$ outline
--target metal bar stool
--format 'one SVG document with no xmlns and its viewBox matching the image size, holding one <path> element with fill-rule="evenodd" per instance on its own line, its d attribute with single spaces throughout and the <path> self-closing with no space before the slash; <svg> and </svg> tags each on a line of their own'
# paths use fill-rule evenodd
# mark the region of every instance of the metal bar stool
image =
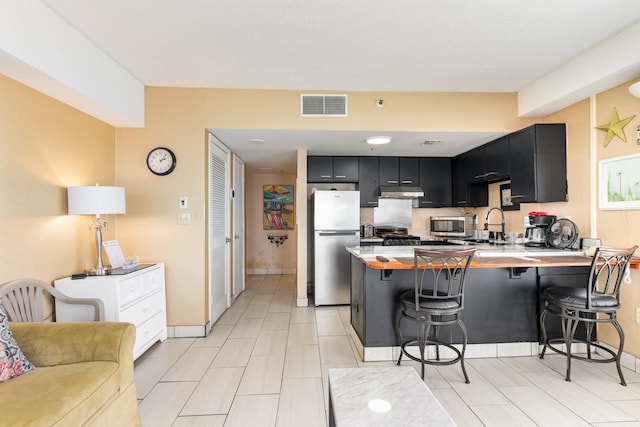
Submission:
<svg viewBox="0 0 640 427">
<path fill-rule="evenodd" d="M 596 248 L 592 261 L 587 286 L 582 288 L 563 286 L 555 286 L 547 288 L 543 294 L 545 305 L 540 317 L 540 323 L 544 345 L 540 355 L 541 360 L 547 348 L 566 356 L 566 381 L 570 381 L 571 367 L 571 360 L 576 359 L 591 362 L 604 363 L 615 362 L 622 386 L 627 386 L 620 366 L 620 359 L 624 345 L 624 333 L 617 319 L 617 311 L 620 306 L 620 286 L 625 275 L 631 258 L 638 246 L 627 249 Z M 620 342 L 617 353 L 592 340 L 592 330 L 599 323 L 611 323 L 618 333 Z M 545 326 L 545 320 L 548 315 L 556 316 L 561 319 L 563 338 L 548 338 Z M 572 353 L 571 346 L 574 342 L 586 344 L 587 356 L 580 356 Z M 575 333 L 580 322 L 584 322 L 587 334 L 585 340 L 576 338 Z M 591 351 L 592 346 L 607 353 L 609 357 L 598 359 L 592 358 Z M 553 345 L 565 344 L 566 352 Z"/>
<path fill-rule="evenodd" d="M 466 383 L 470 383 L 464 364 L 464 358 L 467 342 L 467 330 L 461 318 L 461 314 L 464 307 L 464 299 L 463 294 L 466 271 L 475 253 L 475 249 L 455 250 L 431 250 L 416 248 L 414 252 L 414 290 L 405 291 L 400 297 L 401 311 L 397 326 L 402 343 L 400 355 L 397 364 L 400 365 L 403 354 L 413 360 L 421 363 L 421 376 L 424 380 L 424 364 L 439 365 L 449 365 L 460 362 Z M 459 325 L 463 336 L 462 349 L 455 348 L 452 343 L 439 340 L 438 335 L 439 326 Z M 403 318 L 413 321 L 416 326 L 416 339 L 405 341 L 402 336 L 401 323 Z M 444 360 L 440 358 L 440 344 L 455 352 L 455 357 Z M 425 349 L 427 345 L 435 345 L 436 359 L 431 361 L 425 357 Z M 407 346 L 417 344 L 420 352 L 420 358 L 408 353 Z M 433 326 L 433 336 L 429 334 Z"/>
</svg>

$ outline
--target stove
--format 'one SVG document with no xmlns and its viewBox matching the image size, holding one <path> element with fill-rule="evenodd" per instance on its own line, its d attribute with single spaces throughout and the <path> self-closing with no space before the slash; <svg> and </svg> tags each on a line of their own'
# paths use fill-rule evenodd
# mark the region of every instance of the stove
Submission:
<svg viewBox="0 0 640 427">
<path fill-rule="evenodd" d="M 383 236 L 383 246 L 421 246 L 421 240 L 419 236 L 410 235 L 408 234 L 388 234 Z"/>
</svg>

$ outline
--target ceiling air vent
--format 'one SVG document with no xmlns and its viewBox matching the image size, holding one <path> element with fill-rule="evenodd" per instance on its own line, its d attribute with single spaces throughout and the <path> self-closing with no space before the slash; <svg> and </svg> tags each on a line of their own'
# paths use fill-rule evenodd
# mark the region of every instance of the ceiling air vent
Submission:
<svg viewBox="0 0 640 427">
<path fill-rule="evenodd" d="M 347 116 L 347 95 L 321 95 L 301 94 L 301 116 Z"/>
</svg>

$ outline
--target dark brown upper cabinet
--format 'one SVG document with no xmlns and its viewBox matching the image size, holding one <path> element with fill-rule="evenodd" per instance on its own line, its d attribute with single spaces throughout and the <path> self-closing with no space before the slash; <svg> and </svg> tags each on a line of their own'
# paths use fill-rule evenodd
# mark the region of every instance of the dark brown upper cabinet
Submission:
<svg viewBox="0 0 640 427">
<path fill-rule="evenodd" d="M 379 158 L 374 156 L 359 157 L 359 178 L 358 189 L 360 192 L 360 207 L 378 207 L 379 185 Z"/>
<path fill-rule="evenodd" d="M 358 182 L 358 174 L 359 170 L 357 157 L 343 156 L 309 156 L 307 159 L 307 182 Z"/>
<path fill-rule="evenodd" d="M 568 200 L 566 157 L 566 124 L 537 124 L 509 135 L 509 148 L 511 187 L 511 196 L 514 201 L 519 203 L 530 202 L 555 202 Z"/>
<path fill-rule="evenodd" d="M 447 207 L 452 206 L 452 171 L 451 169 L 452 159 L 443 157 L 424 157 L 419 159 L 419 172 L 420 177 L 419 184 L 424 193 L 423 197 L 419 198 L 418 202 L 418 206 L 422 208 L 428 208 Z"/>
</svg>

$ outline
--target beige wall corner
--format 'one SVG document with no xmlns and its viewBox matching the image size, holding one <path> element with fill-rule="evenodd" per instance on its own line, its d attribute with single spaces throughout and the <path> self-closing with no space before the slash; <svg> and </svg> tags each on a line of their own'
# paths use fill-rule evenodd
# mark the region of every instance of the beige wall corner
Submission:
<svg viewBox="0 0 640 427">
<path fill-rule="evenodd" d="M 67 215 L 67 187 L 81 185 L 121 185 L 115 179 L 115 128 L 0 74 L 0 144 L 3 153 L 0 157 L 0 195 L 3 201 L 0 207 L 0 235 L 3 243 L 0 248 L 0 283 L 18 278 L 31 277 L 49 282 L 94 267 L 96 263 L 95 231 L 87 227 L 92 218 L 88 215 Z M 103 232 L 103 240 L 115 239 L 118 222 L 124 215 L 105 215 L 110 227 Z M 127 192 L 127 202 L 131 195 Z"/>
<path fill-rule="evenodd" d="M 308 306 L 307 287 L 307 265 L 308 261 L 307 246 L 308 225 L 307 198 L 307 184 L 306 180 L 307 174 L 307 150 L 298 149 L 297 154 L 296 205 L 297 244 L 298 248 L 297 253 L 297 306 Z"/>
</svg>

